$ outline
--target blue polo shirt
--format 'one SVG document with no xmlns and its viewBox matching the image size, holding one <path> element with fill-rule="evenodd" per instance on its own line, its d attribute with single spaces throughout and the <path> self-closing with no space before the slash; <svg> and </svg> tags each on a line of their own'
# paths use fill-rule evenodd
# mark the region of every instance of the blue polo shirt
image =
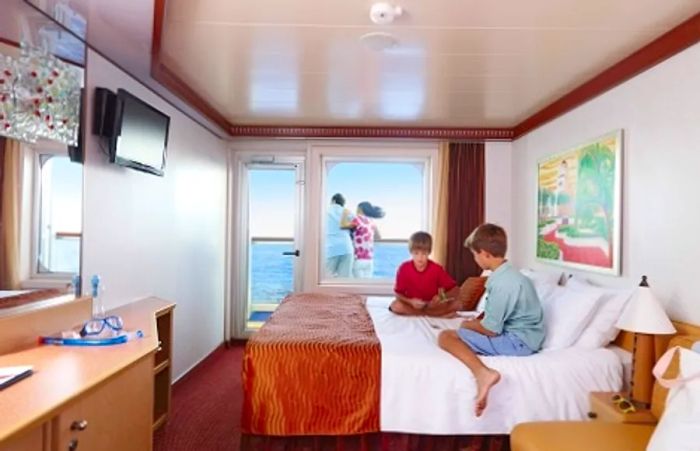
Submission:
<svg viewBox="0 0 700 451">
<path fill-rule="evenodd" d="M 539 298 L 531 281 L 512 266 L 507 260 L 497 268 L 488 278 L 486 285 L 486 298 L 484 310 L 484 317 L 481 323 L 483 327 L 497 334 L 511 332 L 523 341 L 532 351 L 539 351 L 545 338 L 543 311 Z"/>
</svg>

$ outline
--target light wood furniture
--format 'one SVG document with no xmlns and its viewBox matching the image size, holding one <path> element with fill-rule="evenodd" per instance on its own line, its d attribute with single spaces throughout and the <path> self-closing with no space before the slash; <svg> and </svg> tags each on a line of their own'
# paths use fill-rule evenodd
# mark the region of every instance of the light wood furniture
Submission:
<svg viewBox="0 0 700 451">
<path fill-rule="evenodd" d="M 14 309 L 17 313 L 7 316 L 0 316 L 0 355 L 23 349 L 35 347 L 37 343 L 37 337 L 54 333 L 85 321 L 90 318 L 92 311 L 92 297 L 83 297 L 72 300 L 67 296 L 63 298 L 55 298 L 55 300 L 47 300 L 42 305 L 38 302 L 23 306 L 22 310 Z"/>
<path fill-rule="evenodd" d="M 670 341 L 677 336 L 700 336 L 700 326 L 693 325 L 676 321 L 672 322 L 677 331 L 676 335 L 655 335 L 637 334 L 636 353 L 636 364 L 633 376 L 633 384 L 637 393 L 641 393 L 642 399 L 646 402 L 651 402 L 657 389 L 654 386 L 654 379 L 652 373 L 653 364 L 658 360 L 668 347 Z M 632 353 L 635 353 L 635 334 L 631 332 L 621 331 L 618 335 L 615 341 L 616 345 Z"/>
<path fill-rule="evenodd" d="M 170 410 L 171 400 L 172 354 L 173 308 L 169 308 L 156 313 L 156 324 L 159 340 L 159 346 L 155 355 L 154 382 L 154 418 L 153 429 L 154 431 L 164 425 L 168 418 Z"/>
<path fill-rule="evenodd" d="M 116 309 L 108 313 L 121 315 L 127 328 L 143 330 L 145 337 L 121 345 L 102 347 L 77 347 L 43 346 L 21 347 L 19 351 L 0 356 L 0 366 L 30 365 L 34 366 L 35 374 L 0 392 L 0 438 L 0 451 L 129 450 L 147 451 L 152 449 L 152 435 L 156 402 L 155 380 L 159 374 L 170 374 L 163 368 L 156 374 L 156 354 L 163 351 L 162 358 L 170 362 L 171 341 L 159 351 L 158 318 L 165 317 L 171 329 L 173 304 L 156 298 L 148 298 Z M 77 325 L 79 320 L 62 325 L 58 330 Z M 0 342 L 6 331 L 0 329 Z M 167 403 L 164 413 L 167 418 Z"/>
<path fill-rule="evenodd" d="M 600 414 L 599 421 L 566 421 L 521 423 L 514 428 L 510 437 L 512 451 L 587 451 L 591 450 L 604 451 L 645 451 L 656 426 L 656 422 L 629 422 L 634 417 L 622 418 L 610 410 L 607 399 L 611 399 L 612 393 L 593 394 L 591 400 L 593 409 L 597 409 Z M 647 411 L 640 417 L 634 420 L 647 420 L 649 415 L 659 419 L 663 413 L 667 391 L 657 383 L 654 387 L 651 411 Z M 687 348 L 700 339 L 700 335 L 694 333 L 700 330 L 697 326 L 685 325 L 681 328 L 676 325 L 680 334 L 671 339 L 670 346 L 681 346 Z M 675 377 L 678 373 L 678 360 L 677 355 L 665 375 L 667 377 Z M 694 332 L 690 335 L 684 335 L 687 331 Z M 665 340 L 668 346 L 669 340 Z"/>
<path fill-rule="evenodd" d="M 152 375 L 154 379 L 153 404 L 153 431 L 164 425 L 168 418 L 170 410 L 171 396 L 172 352 L 172 340 L 174 304 L 163 301 L 157 298 L 149 298 L 138 302 L 126 305 L 110 312 L 121 316 L 128 325 L 128 319 L 142 314 L 143 310 L 152 311 L 155 316 L 155 325 L 158 341 L 152 371 Z"/>
<path fill-rule="evenodd" d="M 592 392 L 589 396 L 590 407 L 589 418 L 595 421 L 601 421 L 636 424 L 655 424 L 658 420 L 649 409 L 637 408 L 635 412 L 623 413 L 622 409 L 612 401 L 615 392 Z"/>
</svg>

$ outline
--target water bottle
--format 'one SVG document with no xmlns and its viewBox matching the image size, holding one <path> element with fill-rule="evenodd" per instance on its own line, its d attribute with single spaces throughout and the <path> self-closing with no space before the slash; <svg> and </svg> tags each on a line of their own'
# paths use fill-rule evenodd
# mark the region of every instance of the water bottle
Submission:
<svg viewBox="0 0 700 451">
<path fill-rule="evenodd" d="M 72 276 L 70 288 L 72 292 L 76 298 L 80 297 L 81 293 L 81 280 L 80 275 L 77 274 Z"/>
<path fill-rule="evenodd" d="M 103 300 L 100 294 L 100 282 L 101 280 L 99 275 L 93 275 L 91 279 L 92 294 L 93 302 L 93 317 L 98 318 L 105 318 L 105 310 Z"/>
</svg>

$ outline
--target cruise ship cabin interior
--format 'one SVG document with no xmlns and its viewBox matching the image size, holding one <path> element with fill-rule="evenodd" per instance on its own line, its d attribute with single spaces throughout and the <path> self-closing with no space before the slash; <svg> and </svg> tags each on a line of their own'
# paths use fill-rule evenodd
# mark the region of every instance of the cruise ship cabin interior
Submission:
<svg viewBox="0 0 700 451">
<path fill-rule="evenodd" d="M 0 0 L 0 451 L 224 450 L 265 451 L 700 451 L 700 296 L 694 288 L 700 254 L 700 209 L 700 2 L 696 0 L 430 0 L 120 0 Z"/>
</svg>

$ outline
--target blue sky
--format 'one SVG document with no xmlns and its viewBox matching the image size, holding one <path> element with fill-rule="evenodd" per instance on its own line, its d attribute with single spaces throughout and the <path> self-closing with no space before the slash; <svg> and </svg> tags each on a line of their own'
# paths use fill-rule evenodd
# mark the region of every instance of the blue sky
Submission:
<svg viewBox="0 0 700 451">
<path fill-rule="evenodd" d="M 368 201 L 383 208 L 386 213 L 385 218 L 378 220 L 377 223 L 384 238 L 407 239 L 410 234 L 421 229 L 422 218 L 423 186 L 422 167 L 411 163 L 377 162 L 328 162 L 328 175 L 326 181 L 326 191 L 323 201 L 323 209 L 329 205 L 331 196 L 336 193 L 342 193 L 347 200 L 346 207 L 354 212 L 359 202 Z M 251 235 L 256 236 L 266 236 L 287 237 L 292 235 L 294 212 L 294 171 L 283 171 L 253 170 L 249 173 L 251 204 Z M 318 208 L 315 204 L 312 208 Z"/>
<path fill-rule="evenodd" d="M 71 162 L 68 157 L 53 157 L 45 164 L 51 166 L 51 191 L 53 195 L 52 204 L 52 220 L 53 232 L 80 232 L 82 221 L 82 165 Z"/>
</svg>

